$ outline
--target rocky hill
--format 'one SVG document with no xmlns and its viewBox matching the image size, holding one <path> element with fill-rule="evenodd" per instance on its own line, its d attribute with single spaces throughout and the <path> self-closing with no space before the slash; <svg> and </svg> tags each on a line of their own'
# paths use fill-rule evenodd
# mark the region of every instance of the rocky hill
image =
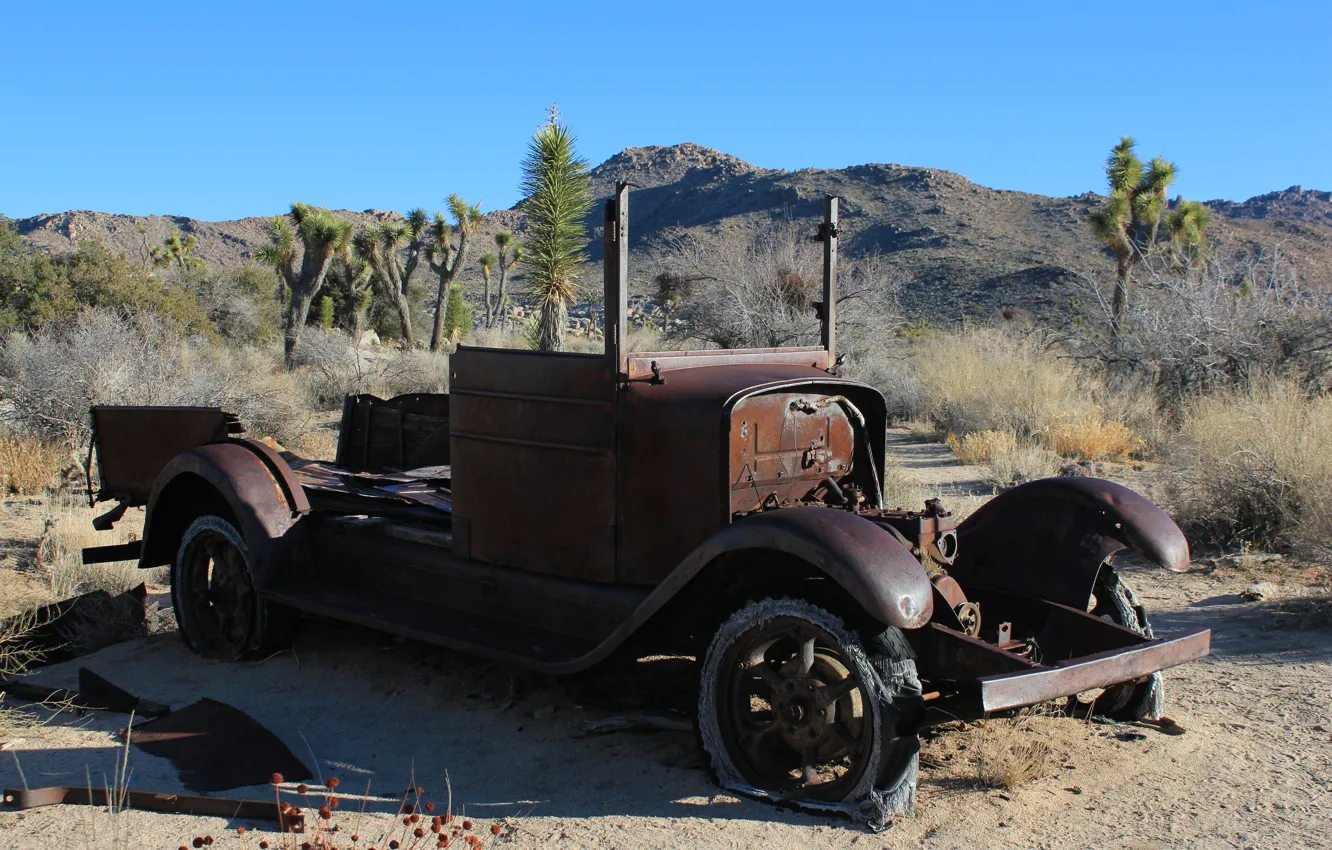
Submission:
<svg viewBox="0 0 1332 850">
<path fill-rule="evenodd" d="M 824 193 L 839 194 L 846 251 L 887 254 L 909 279 L 903 299 L 910 315 L 937 319 L 982 316 L 1003 308 L 1018 308 L 1040 315 L 1061 314 L 1081 296 L 1080 276 L 1107 277 L 1113 267 L 1103 246 L 1092 236 L 1085 218 L 1103 199 L 1092 193 L 1066 199 L 989 189 L 948 171 L 873 163 L 844 169 L 784 171 L 760 168 L 718 151 L 687 144 L 627 149 L 592 169 L 592 189 L 598 199 L 609 196 L 617 179 L 637 184 L 631 198 L 633 248 L 639 252 L 680 231 L 703 233 L 754 227 L 784 215 L 814 223 L 821 217 Z M 97 239 L 129 257 L 138 257 L 145 231 L 150 245 L 174 232 L 190 233 L 199 241 L 194 253 L 218 269 L 243 263 L 264 239 L 265 218 L 213 223 L 177 217 L 136 217 L 87 212 L 69 212 L 20 220 L 17 227 L 39 250 L 64 251 L 82 239 Z M 1215 235 L 1237 245 L 1282 245 L 1312 282 L 1332 286 L 1332 201 L 1327 193 L 1294 188 L 1241 202 L 1213 201 Z M 488 213 L 481 238 L 499 229 L 523 230 L 523 217 L 516 209 Z M 599 205 L 588 218 L 593 261 L 600 260 L 599 229 L 602 215 Z M 370 211 L 345 214 L 362 224 L 395 214 Z M 633 277 L 637 288 L 646 289 L 653 270 L 640 264 Z M 592 268 L 585 279 L 595 287 L 598 271 Z"/>
</svg>

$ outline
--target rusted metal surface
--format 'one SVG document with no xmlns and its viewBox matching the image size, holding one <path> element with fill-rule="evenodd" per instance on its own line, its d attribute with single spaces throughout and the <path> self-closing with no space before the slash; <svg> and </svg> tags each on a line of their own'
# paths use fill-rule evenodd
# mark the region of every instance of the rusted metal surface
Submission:
<svg viewBox="0 0 1332 850">
<path fill-rule="evenodd" d="M 228 434 L 238 432 L 240 427 L 235 417 L 217 408 L 201 407 L 157 407 L 95 406 L 91 412 L 100 483 L 99 499 L 115 499 L 127 504 L 145 504 L 159 473 L 172 458 L 183 451 L 228 438 Z"/>
<path fill-rule="evenodd" d="M 449 464 L 449 421 L 450 399 L 447 394 L 404 394 L 386 400 L 370 395 L 348 396 L 344 401 L 335 463 L 338 467 L 353 471 L 401 470 Z"/>
<path fill-rule="evenodd" d="M 958 529 L 959 555 L 949 571 L 965 587 L 1015 589 L 1074 607 L 1086 607 L 1099 566 L 1112 554 L 1131 546 L 1162 567 L 1178 572 L 1188 569 L 1189 558 L 1188 544 L 1179 528 L 1161 509 L 1127 487 L 1102 479 L 1065 477 L 1030 482 L 999 495 L 968 517 Z"/>
<path fill-rule="evenodd" d="M 451 359 L 452 496 L 456 542 L 462 555 L 488 563 L 585 580 L 610 582 L 615 580 L 615 378 L 605 358 L 598 355 L 542 354 L 535 352 L 462 347 Z"/>
<path fill-rule="evenodd" d="M 987 712 L 1019 707 L 1142 678 L 1158 671 L 1204 657 L 1208 654 L 1210 645 L 1210 629 L 1194 629 L 1165 640 L 1146 641 L 1139 645 L 1071 659 L 1050 667 L 1022 672 L 980 678 L 981 708 Z"/>
<path fill-rule="evenodd" d="M 762 434 L 780 436 L 788 408 L 771 408 L 772 419 L 748 418 L 735 410 L 742 402 L 754 403 L 768 393 L 849 394 L 869 421 L 868 433 L 881 435 L 857 446 L 857 453 L 874 458 L 873 466 L 882 469 L 885 407 L 881 394 L 869 387 L 830 376 L 820 369 L 792 363 L 742 363 L 701 368 L 675 366 L 678 361 L 668 360 L 661 368 L 669 383 L 631 382 L 621 391 L 618 462 L 621 466 L 618 504 L 620 581 L 653 585 L 667 577 L 696 546 L 732 522 L 732 486 L 742 478 L 743 464 L 732 462 L 747 425 Z M 868 479 L 871 464 L 859 458 L 852 465 Z M 668 506 L 669 522 L 662 513 Z"/>
<path fill-rule="evenodd" d="M 282 774 L 289 782 L 313 778 L 310 770 L 271 732 L 247 714 L 228 704 L 208 699 L 204 699 L 163 717 L 134 727 L 129 731 L 130 742 L 149 754 L 169 760 L 179 772 L 182 784 L 191 791 L 212 792 L 267 783 L 274 773 Z"/>
<path fill-rule="evenodd" d="M 655 361 L 661 371 L 670 371 L 718 366 L 757 365 L 781 366 L 785 365 L 804 366 L 825 372 L 831 362 L 822 347 L 797 347 L 778 349 L 709 350 L 674 351 L 651 353 L 637 353 L 627 356 L 627 373 L 629 381 L 645 381 L 653 377 L 652 365 Z"/>
<path fill-rule="evenodd" d="M 823 403 L 822 393 L 817 392 L 772 392 L 745 398 L 735 405 L 732 412 L 729 463 L 732 477 L 730 507 L 732 513 L 753 511 L 774 500 L 779 505 L 804 499 L 828 477 L 843 478 L 851 473 L 856 443 L 854 431 L 845 411 L 839 405 Z"/>
<path fill-rule="evenodd" d="M 139 791 L 112 791 L 109 795 L 107 789 L 70 786 L 60 786 L 34 789 L 5 789 L 3 802 L 8 809 L 23 810 L 54 805 L 88 805 L 106 808 L 109 804 L 144 811 L 266 821 L 277 823 L 283 832 L 300 833 L 304 831 L 304 813 L 281 812 L 277 801 L 257 801 Z"/>
<path fill-rule="evenodd" d="M 606 202 L 603 238 L 603 272 L 605 320 L 605 355 L 612 372 L 617 375 L 625 371 L 623 362 L 627 352 L 628 275 L 629 257 L 629 183 L 617 182 L 614 196 Z"/>
</svg>

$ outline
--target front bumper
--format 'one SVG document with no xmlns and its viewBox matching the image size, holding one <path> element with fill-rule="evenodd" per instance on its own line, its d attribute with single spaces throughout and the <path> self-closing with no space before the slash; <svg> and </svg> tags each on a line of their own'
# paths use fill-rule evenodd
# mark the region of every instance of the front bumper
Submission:
<svg viewBox="0 0 1332 850">
<path fill-rule="evenodd" d="M 1143 678 L 1159 671 L 1204 657 L 1209 654 L 1211 629 L 1194 629 L 1166 639 L 1152 641 L 1135 646 L 1067 660 L 1050 667 L 989 676 L 980 679 L 982 708 L 986 713 L 1020 707 Z"/>
</svg>

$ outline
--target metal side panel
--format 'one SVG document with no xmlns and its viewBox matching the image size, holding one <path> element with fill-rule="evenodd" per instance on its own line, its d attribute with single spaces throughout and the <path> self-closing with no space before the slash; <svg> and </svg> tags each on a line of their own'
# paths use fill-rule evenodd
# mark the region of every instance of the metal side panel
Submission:
<svg viewBox="0 0 1332 850">
<path fill-rule="evenodd" d="M 450 424 L 453 512 L 468 529 L 459 544 L 459 554 L 479 561 L 583 580 L 607 582 L 616 580 L 615 543 L 615 378 L 604 358 L 502 350 L 463 348 L 453 357 Z"/>
</svg>

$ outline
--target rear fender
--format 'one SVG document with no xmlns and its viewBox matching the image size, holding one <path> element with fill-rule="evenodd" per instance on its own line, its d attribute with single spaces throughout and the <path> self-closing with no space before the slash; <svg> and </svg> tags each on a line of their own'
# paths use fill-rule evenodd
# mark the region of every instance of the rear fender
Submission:
<svg viewBox="0 0 1332 850">
<path fill-rule="evenodd" d="M 1143 496 L 1119 484 L 1104 479 L 1063 477 L 1037 480 L 1006 491 L 978 509 L 958 527 L 958 558 L 948 570 L 965 588 L 970 585 L 1030 595 L 1085 610 L 1099 569 L 1110 556 L 1124 549 L 1134 549 L 1153 562 L 1173 572 L 1186 572 L 1191 558 L 1184 534 L 1167 514 Z"/>
<path fill-rule="evenodd" d="M 268 446 L 250 440 L 232 440 L 191 449 L 172 458 L 158 475 L 148 501 L 140 568 L 171 564 L 184 531 L 195 518 L 206 513 L 228 512 L 239 527 L 250 553 L 251 565 L 258 586 L 266 585 L 280 564 L 301 550 L 296 544 L 299 519 L 310 512 L 308 501 L 286 462 Z"/>
<path fill-rule="evenodd" d="M 931 586 L 920 563 L 894 534 L 855 514 L 830 508 L 800 507 L 760 513 L 736 521 L 698 546 L 663 583 L 662 590 L 670 592 L 668 585 L 683 586 L 707 566 L 727 554 L 756 550 L 776 551 L 798 558 L 827 575 L 862 605 L 867 614 L 882 623 L 906 629 L 921 628 L 931 619 L 933 602 Z"/>
</svg>

